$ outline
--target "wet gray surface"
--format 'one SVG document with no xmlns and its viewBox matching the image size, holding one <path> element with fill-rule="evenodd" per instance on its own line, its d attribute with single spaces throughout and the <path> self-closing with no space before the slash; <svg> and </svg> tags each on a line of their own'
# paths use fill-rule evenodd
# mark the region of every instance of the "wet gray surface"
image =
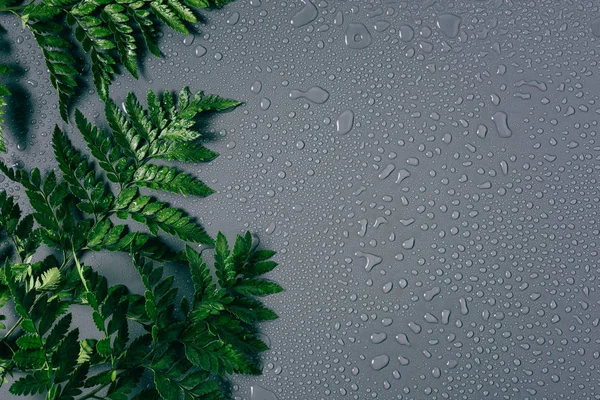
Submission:
<svg viewBox="0 0 600 400">
<path fill-rule="evenodd" d="M 600 399 L 599 268 L 600 145 L 598 141 L 600 12 L 597 1 L 390 1 L 386 2 L 241 0 L 209 15 L 195 37 L 164 36 L 165 59 L 148 59 L 140 82 L 124 76 L 113 87 L 113 99 L 122 101 L 126 92 L 189 87 L 243 100 L 246 105 L 215 120 L 212 128 L 221 135 L 209 146 L 222 154 L 214 163 L 192 169 L 219 191 L 208 199 L 172 200 L 200 217 L 212 234 L 221 229 L 231 234 L 247 229 L 257 232 L 265 245 L 279 250 L 280 267 L 271 276 L 288 289 L 268 302 L 282 318 L 263 327 L 273 349 L 265 354 L 264 376 L 237 379 L 236 399 L 268 400 L 365 399 Z M 26 106 L 31 124 L 17 126 L 18 137 L 9 134 L 8 162 L 40 167 L 52 163 L 49 133 L 58 120 L 55 99 L 33 40 L 16 25 L 9 28 L 11 55 L 25 71 L 19 82 Z M 77 104 L 90 117 L 102 111 L 91 94 Z M 117 269 L 107 275 L 134 277 Z M 0 184 L 10 191 L 17 189 L 5 180 Z"/>
</svg>

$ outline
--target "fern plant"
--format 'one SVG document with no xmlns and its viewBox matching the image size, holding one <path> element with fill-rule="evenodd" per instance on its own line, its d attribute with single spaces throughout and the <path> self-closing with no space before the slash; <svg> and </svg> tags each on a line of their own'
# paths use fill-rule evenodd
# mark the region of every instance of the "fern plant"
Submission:
<svg viewBox="0 0 600 400">
<path fill-rule="evenodd" d="M 277 318 L 258 298 L 282 291 L 279 285 L 261 277 L 278 265 L 271 260 L 274 251 L 258 249 L 249 233 L 237 237 L 232 247 L 221 232 L 213 240 L 195 220 L 182 211 L 143 193 L 139 189 L 205 196 L 213 191 L 197 178 L 156 160 L 195 162 L 211 161 L 217 154 L 202 146 L 195 124 L 200 113 L 235 107 L 239 102 L 183 89 L 176 97 L 167 92 L 160 97 L 148 92 L 148 109 L 144 109 L 132 94 L 127 97 L 124 114 L 113 102 L 107 102 L 105 111 L 110 133 L 91 125 L 78 110 L 75 114 L 76 123 L 94 158 L 88 158 L 72 145 L 65 133 L 58 128 L 54 131 L 52 143 L 61 177 L 52 171 L 43 177 L 38 168 L 28 172 L 0 164 L 0 171 L 24 187 L 32 212 L 26 216 L 12 196 L 0 191 L 0 227 L 12 244 L 0 270 L 0 307 L 13 302 L 19 319 L 6 331 L 0 342 L 0 377 L 2 382 L 18 372 L 9 389 L 13 395 L 46 394 L 46 399 L 167 399 L 227 399 L 226 376 L 233 373 L 260 374 L 258 354 L 268 348 L 257 334 L 256 323 Z M 98 269 L 85 264 L 83 255 L 95 251 L 123 251 L 131 254 L 131 264 L 139 273 L 144 293 L 134 293 L 121 284 L 110 286 Z M 189 268 L 193 290 L 192 297 L 180 296 L 173 277 L 165 273 L 164 263 L 184 264 Z M 93 338 L 81 338 L 71 310 L 76 305 L 87 306 L 99 335 Z M 190 244 L 214 244 L 214 277 L 202 257 Z M 159 232 L 177 237 L 186 244 L 179 250 L 168 247 Z M 154 385 L 140 391 L 139 384 L 144 374 L 151 375 Z M 132 220 L 144 225 L 148 230 L 137 230 L 117 220 Z M 140 324 L 145 334 L 131 338 L 131 324 Z"/>
<path fill-rule="evenodd" d="M 133 77 L 138 78 L 138 59 L 146 50 L 157 57 L 161 55 L 158 45 L 158 34 L 161 22 L 180 34 L 189 34 L 191 24 L 196 23 L 198 19 L 196 9 L 204 9 L 223 6 L 233 0 L 33 0 L 29 2 L 21 0 L 0 0 L 0 12 L 14 14 L 31 33 L 42 51 L 52 84 L 58 93 L 59 111 L 65 122 L 68 118 L 70 101 L 77 87 L 77 79 L 81 72 L 80 64 L 74 55 L 80 48 L 91 66 L 91 70 L 95 86 L 102 100 L 107 101 L 111 80 L 122 65 Z"/>
</svg>

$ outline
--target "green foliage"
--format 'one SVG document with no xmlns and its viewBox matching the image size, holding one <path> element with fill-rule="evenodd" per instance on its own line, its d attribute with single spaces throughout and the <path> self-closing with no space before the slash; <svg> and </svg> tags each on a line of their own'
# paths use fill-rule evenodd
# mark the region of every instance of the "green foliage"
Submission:
<svg viewBox="0 0 600 400">
<path fill-rule="evenodd" d="M 91 67 L 94 84 L 99 95 L 106 102 L 109 98 L 109 89 L 111 82 L 122 65 L 133 77 L 138 78 L 138 61 L 146 50 L 155 56 L 162 56 L 158 44 L 161 22 L 181 34 L 189 34 L 191 25 L 198 21 L 196 8 L 204 9 L 221 7 L 232 0 L 35 0 L 21 6 L 11 5 L 10 9 L 0 3 L 0 12 L 11 12 L 19 17 L 23 25 L 29 29 L 41 49 L 52 84 L 58 92 L 60 114 L 65 121 L 68 119 L 70 101 L 76 91 L 78 79 L 83 63 L 73 55 L 81 49 Z M 0 86 L 0 108 L 3 104 L 2 96 L 8 95 L 5 87 Z M 6 73 L 5 67 L 0 66 L 0 74 Z"/>
<path fill-rule="evenodd" d="M 281 286 L 261 277 L 277 265 L 270 260 L 275 252 L 255 249 L 250 233 L 237 237 L 231 249 L 221 232 L 214 241 L 200 225 L 183 211 L 144 193 L 140 189 L 205 197 L 213 191 L 195 177 L 169 165 L 155 164 L 156 160 L 194 162 L 211 160 L 217 155 L 200 145 L 201 134 L 196 128 L 197 117 L 204 111 L 217 111 L 237 105 L 235 101 L 202 94 L 193 95 L 185 88 L 176 97 L 167 92 L 160 97 L 149 91 L 146 111 L 132 94 L 127 97 L 124 113 L 109 101 L 106 106 L 106 115 L 110 131 L 104 131 L 92 125 L 79 110 L 74 114 L 77 126 L 89 148 L 91 157 L 77 149 L 61 129 L 55 127 L 52 142 L 58 172 L 51 171 L 44 176 L 38 168 L 28 171 L 11 168 L 0 162 L 0 171 L 24 188 L 31 212 L 25 216 L 15 199 L 4 191 L 0 191 L 0 229 L 12 243 L 12 249 L 1 249 L 8 254 L 0 271 L 0 307 L 12 304 L 19 319 L 0 340 L 0 378 L 20 371 L 23 375 L 12 381 L 9 390 L 12 395 L 45 395 L 49 399 L 218 399 L 226 397 L 224 381 L 229 374 L 260 374 L 258 354 L 268 348 L 257 334 L 256 323 L 278 317 L 258 299 L 282 291 Z M 82 262 L 82 255 L 97 251 L 128 251 L 144 287 L 143 294 L 132 293 L 124 284 L 112 285 L 93 267 Z M 93 338 L 82 338 L 70 312 L 73 306 L 88 307 L 97 333 Z M 189 268 L 193 291 L 190 297 L 180 295 L 173 276 L 165 272 L 174 265 L 163 263 L 175 263 Z M 214 261 L 216 280 L 201 255 L 188 244 L 215 244 Z M 141 379 L 145 372 L 152 375 L 154 385 L 138 393 Z M 161 231 L 180 240 L 179 252 L 165 243 Z M 133 338 L 131 324 L 139 324 L 146 333 Z M 136 222 L 139 230 L 132 224 L 118 223 L 119 219 Z"/>
</svg>

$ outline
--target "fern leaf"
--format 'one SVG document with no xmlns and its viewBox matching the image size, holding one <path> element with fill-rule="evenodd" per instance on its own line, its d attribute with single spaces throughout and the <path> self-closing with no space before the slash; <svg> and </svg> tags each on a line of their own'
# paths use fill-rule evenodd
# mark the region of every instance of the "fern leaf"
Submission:
<svg viewBox="0 0 600 400">
<path fill-rule="evenodd" d="M 194 343 L 185 343 L 185 353 L 187 358 L 192 364 L 212 373 L 222 375 L 222 374 L 241 373 L 250 374 L 254 372 L 244 355 L 231 346 L 209 335 L 198 335 L 195 339 Z"/>
<path fill-rule="evenodd" d="M 158 18 L 171 28 L 179 33 L 184 34 L 190 34 L 182 19 L 172 7 L 169 2 L 165 3 L 161 0 L 154 0 L 150 2 L 150 6 L 155 13 Z M 178 0 L 171 0 L 176 1 Z"/>
<path fill-rule="evenodd" d="M 43 394 L 50 382 L 49 381 L 48 376 L 41 371 L 35 371 L 34 373 L 26 375 L 23 377 L 17 380 L 10 386 L 9 390 L 11 394 L 20 396 L 24 395 L 26 396 L 30 395 Z"/>
<path fill-rule="evenodd" d="M 97 177 L 93 165 L 86 160 L 73 146 L 65 133 L 56 127 L 53 135 L 52 142 L 54 153 L 60 169 L 63 173 L 63 177 L 68 182 L 72 194 L 76 196 L 80 201 L 77 206 L 83 212 L 96 215 L 101 212 L 106 211 L 111 204 L 113 196 L 107 190 L 103 182 Z M 76 115 L 77 120 L 82 117 L 80 113 Z"/>
<path fill-rule="evenodd" d="M 195 295 L 201 299 L 204 297 L 204 294 L 211 291 L 214 292 L 215 288 L 210 272 L 205 263 L 197 252 L 190 247 L 186 245 L 186 256 L 190 268 L 192 281 L 194 286 Z"/>
<path fill-rule="evenodd" d="M 232 288 L 235 292 L 245 296 L 264 296 L 278 293 L 284 290 L 282 287 L 276 283 L 271 281 L 261 279 L 250 278 L 246 279 L 243 279 Z"/>
<path fill-rule="evenodd" d="M 215 192 L 201 181 L 193 176 L 181 171 L 174 167 L 166 166 L 160 166 L 149 164 L 144 164 L 135 171 L 133 178 L 133 183 L 140 186 L 144 186 L 156 190 L 161 190 L 173 193 L 185 195 L 191 195 L 205 197 Z"/>
<path fill-rule="evenodd" d="M 220 232 L 219 232 L 216 239 L 215 246 L 215 264 L 216 274 L 220 287 L 228 288 L 232 284 L 236 274 L 230 253 L 227 241 L 224 235 Z"/>
<path fill-rule="evenodd" d="M 157 159 L 161 159 L 170 161 L 189 162 L 207 162 L 215 159 L 219 154 L 205 147 L 196 141 L 178 142 L 174 142 L 161 140 L 157 140 L 151 145 L 148 153 L 148 157 Z"/>
<path fill-rule="evenodd" d="M 194 23 L 199 22 L 191 9 L 190 9 L 184 4 L 178 0 L 167 0 L 167 3 L 176 14 L 183 20 L 187 22 Z"/>
<path fill-rule="evenodd" d="M 133 219 L 148 226 L 152 234 L 156 235 L 159 229 L 165 232 L 178 237 L 182 240 L 197 243 L 210 244 L 214 243 L 212 239 L 199 224 L 195 222 L 181 210 L 175 208 L 169 207 L 166 203 L 154 200 L 148 196 L 139 196 L 131 201 L 127 208 L 127 214 L 117 214 L 118 217 L 122 218 L 128 215 Z"/>
<path fill-rule="evenodd" d="M 13 235 L 17 228 L 21 215 L 21 210 L 19 206 L 15 201 L 14 197 L 8 195 L 6 191 L 0 191 L 0 229 L 5 230 L 8 235 Z"/>
<path fill-rule="evenodd" d="M 76 67 L 77 62 L 71 54 L 74 47 L 73 43 L 63 38 L 67 33 L 66 29 L 61 25 L 53 22 L 37 22 L 29 25 L 30 28 L 36 41 L 41 48 L 50 74 L 50 81 L 58 93 L 60 115 L 66 122 L 68 118 L 69 109 L 68 109 L 70 98 L 75 92 L 77 85 L 75 78 L 80 75 Z M 59 40 L 55 39 L 59 36 Z"/>
<path fill-rule="evenodd" d="M 119 4 L 110 4 L 105 6 L 101 14 L 103 20 L 107 23 L 108 27 L 112 33 L 113 40 L 116 45 L 119 58 L 131 75 L 137 78 L 137 69 L 136 52 L 137 48 L 135 38 L 133 35 L 133 29 L 130 23 L 130 19 L 125 12 L 126 8 Z"/>
<path fill-rule="evenodd" d="M 77 127 L 87 143 L 92 154 L 98 161 L 100 166 L 106 173 L 109 180 L 116 183 L 127 181 L 130 174 L 126 163 L 120 162 L 123 158 L 120 148 L 116 144 L 112 136 L 106 134 L 101 130 L 91 124 L 87 120 L 79 110 L 75 110 L 75 119 Z"/>
<path fill-rule="evenodd" d="M 140 136 L 149 142 L 155 139 L 157 134 L 156 130 L 152 127 L 152 122 L 147 118 L 144 110 L 133 93 L 129 93 L 126 98 L 125 107 L 127 114 L 127 116 L 133 127 Z"/>
<path fill-rule="evenodd" d="M 243 104 L 239 101 L 227 98 L 223 98 L 219 96 L 215 95 L 204 95 L 203 92 L 198 92 L 194 97 L 194 101 L 187 107 L 186 112 L 193 112 L 198 113 L 206 111 L 222 111 L 230 109 L 238 106 Z"/>
<path fill-rule="evenodd" d="M 57 268 L 50 268 L 42 274 L 40 278 L 35 284 L 35 289 L 39 291 L 48 291 L 56 289 L 59 284 L 61 280 L 61 271 Z"/>
</svg>

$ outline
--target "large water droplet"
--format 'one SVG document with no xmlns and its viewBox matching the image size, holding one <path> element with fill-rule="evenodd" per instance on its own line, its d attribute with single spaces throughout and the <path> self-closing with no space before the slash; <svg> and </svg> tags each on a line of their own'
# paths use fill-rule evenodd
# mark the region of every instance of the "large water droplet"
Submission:
<svg viewBox="0 0 600 400">
<path fill-rule="evenodd" d="M 297 12 L 291 19 L 291 24 L 296 27 L 300 27 L 306 25 L 315 20 L 318 14 L 318 10 L 312 3 L 310 0 L 303 0 L 304 5 L 302 9 Z"/>
<path fill-rule="evenodd" d="M 347 110 L 342 112 L 338 118 L 336 122 L 336 129 L 338 133 L 343 135 L 348 133 L 352 129 L 354 120 L 354 115 L 351 110 Z"/>
<path fill-rule="evenodd" d="M 251 400 L 278 400 L 278 397 L 272 392 L 258 385 L 254 385 L 252 386 L 251 387 Z"/>
<path fill-rule="evenodd" d="M 492 119 L 496 125 L 499 136 L 503 138 L 508 138 L 512 136 L 512 131 L 508 125 L 508 117 L 506 113 L 501 111 L 497 111 L 492 117 Z"/>
<path fill-rule="evenodd" d="M 454 38 L 458 35 L 461 21 L 462 21 L 461 17 L 451 13 L 447 13 L 438 16 L 437 25 L 443 34 L 450 38 Z"/>
<path fill-rule="evenodd" d="M 346 31 L 345 38 L 345 42 L 347 46 L 353 49 L 363 49 L 367 47 L 371 44 L 372 40 L 371 35 L 365 25 L 358 23 L 350 23 Z"/>
<path fill-rule="evenodd" d="M 317 86 L 313 86 L 308 91 L 304 92 L 300 90 L 291 90 L 289 95 L 291 99 L 305 98 L 314 103 L 319 104 L 325 103 L 329 97 L 329 93 L 325 90 Z"/>
</svg>

